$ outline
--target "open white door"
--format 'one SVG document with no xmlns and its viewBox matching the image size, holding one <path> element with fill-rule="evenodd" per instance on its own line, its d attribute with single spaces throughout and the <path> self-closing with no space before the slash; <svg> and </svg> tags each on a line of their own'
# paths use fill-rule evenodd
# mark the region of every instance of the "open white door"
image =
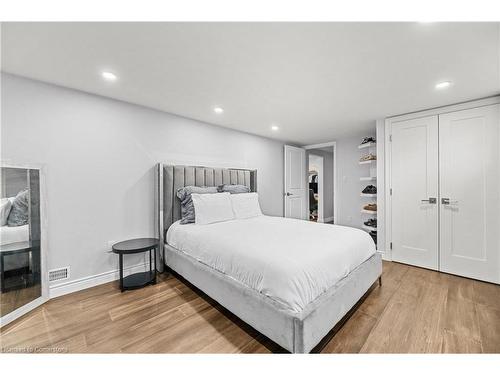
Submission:
<svg viewBox="0 0 500 375">
<path fill-rule="evenodd" d="M 284 148 L 284 176 L 285 184 L 284 188 L 285 196 L 285 217 L 300 219 L 306 219 L 307 210 L 306 201 L 306 165 L 305 150 L 301 148 L 285 145 Z"/>
</svg>

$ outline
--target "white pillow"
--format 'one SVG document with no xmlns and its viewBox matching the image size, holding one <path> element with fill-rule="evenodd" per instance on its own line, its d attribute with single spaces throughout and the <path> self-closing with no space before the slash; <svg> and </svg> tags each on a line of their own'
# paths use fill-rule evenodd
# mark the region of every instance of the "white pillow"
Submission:
<svg viewBox="0 0 500 375">
<path fill-rule="evenodd" d="M 11 200 L 8 198 L 2 198 L 0 201 L 0 226 L 4 226 L 7 225 L 7 219 L 11 210 L 12 204 Z"/>
<path fill-rule="evenodd" d="M 231 194 L 230 199 L 231 199 L 233 211 L 236 219 L 244 219 L 263 215 L 258 200 L 258 194 L 254 192 L 251 193 Z"/>
<path fill-rule="evenodd" d="M 230 197 L 230 193 L 200 194 L 193 193 L 191 195 L 194 206 L 195 214 L 195 224 L 198 224 L 202 225 L 231 220 L 233 220 L 234 216 Z"/>
</svg>

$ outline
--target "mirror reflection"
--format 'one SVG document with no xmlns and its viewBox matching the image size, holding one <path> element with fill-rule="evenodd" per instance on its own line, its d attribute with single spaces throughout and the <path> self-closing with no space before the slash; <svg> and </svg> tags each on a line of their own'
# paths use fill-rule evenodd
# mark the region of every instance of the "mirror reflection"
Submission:
<svg viewBox="0 0 500 375">
<path fill-rule="evenodd" d="M 41 292 L 40 219 L 40 195 L 39 170 L 33 169 L 2 167 L 0 173 L 1 177 L 0 192 L 0 285 L 1 292 L 0 297 L 0 316 L 3 316 L 32 301 L 41 296 Z"/>
</svg>

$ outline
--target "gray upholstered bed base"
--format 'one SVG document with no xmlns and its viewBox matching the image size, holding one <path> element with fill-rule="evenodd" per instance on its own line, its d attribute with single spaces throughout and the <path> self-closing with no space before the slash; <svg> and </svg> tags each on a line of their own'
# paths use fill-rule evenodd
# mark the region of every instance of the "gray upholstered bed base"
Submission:
<svg viewBox="0 0 500 375">
<path fill-rule="evenodd" d="M 165 264 L 251 326 L 289 351 L 296 353 L 309 353 L 361 298 L 382 273 L 381 258 L 379 254 L 375 254 L 338 283 L 312 302 L 299 314 L 284 310 L 271 299 L 231 278 L 201 263 L 165 243 L 163 258 Z M 160 164 L 158 166 L 157 181 L 158 191 L 157 198 L 158 204 L 157 208 L 158 230 L 161 243 L 171 224 L 181 218 L 180 202 L 176 195 L 177 189 L 186 186 L 216 186 L 220 184 L 240 184 L 248 186 L 251 191 L 257 191 L 257 171 L 249 169 L 236 169 Z"/>
<path fill-rule="evenodd" d="M 283 347 L 293 353 L 309 353 L 361 298 L 377 280 L 382 272 L 382 264 L 380 254 L 375 254 L 354 270 L 347 276 L 311 303 L 301 313 L 294 313 L 283 309 L 270 298 L 242 284 L 236 280 L 202 263 L 165 243 L 166 265 L 251 326 Z"/>
</svg>

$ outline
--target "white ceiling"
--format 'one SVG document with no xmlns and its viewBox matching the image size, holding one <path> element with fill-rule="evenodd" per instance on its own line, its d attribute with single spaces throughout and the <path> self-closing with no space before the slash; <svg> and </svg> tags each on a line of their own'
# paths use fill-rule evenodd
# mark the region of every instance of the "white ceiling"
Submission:
<svg viewBox="0 0 500 375">
<path fill-rule="evenodd" d="M 7 72 L 134 103 L 219 125 L 300 144 L 309 144 L 330 141 L 341 136 L 359 134 L 372 129 L 377 118 L 489 96 L 500 93 L 500 23 L 7 23 L 2 29 L 2 69 Z M 99 75 L 103 69 L 115 72 L 120 78 L 114 83 L 104 82 Z M 453 80 L 453 86 L 446 90 L 436 91 L 433 84 L 444 80 Z M 221 115 L 215 115 L 213 106 L 221 106 L 226 111 Z M 281 127 L 277 133 L 269 130 L 273 122 Z"/>
</svg>

